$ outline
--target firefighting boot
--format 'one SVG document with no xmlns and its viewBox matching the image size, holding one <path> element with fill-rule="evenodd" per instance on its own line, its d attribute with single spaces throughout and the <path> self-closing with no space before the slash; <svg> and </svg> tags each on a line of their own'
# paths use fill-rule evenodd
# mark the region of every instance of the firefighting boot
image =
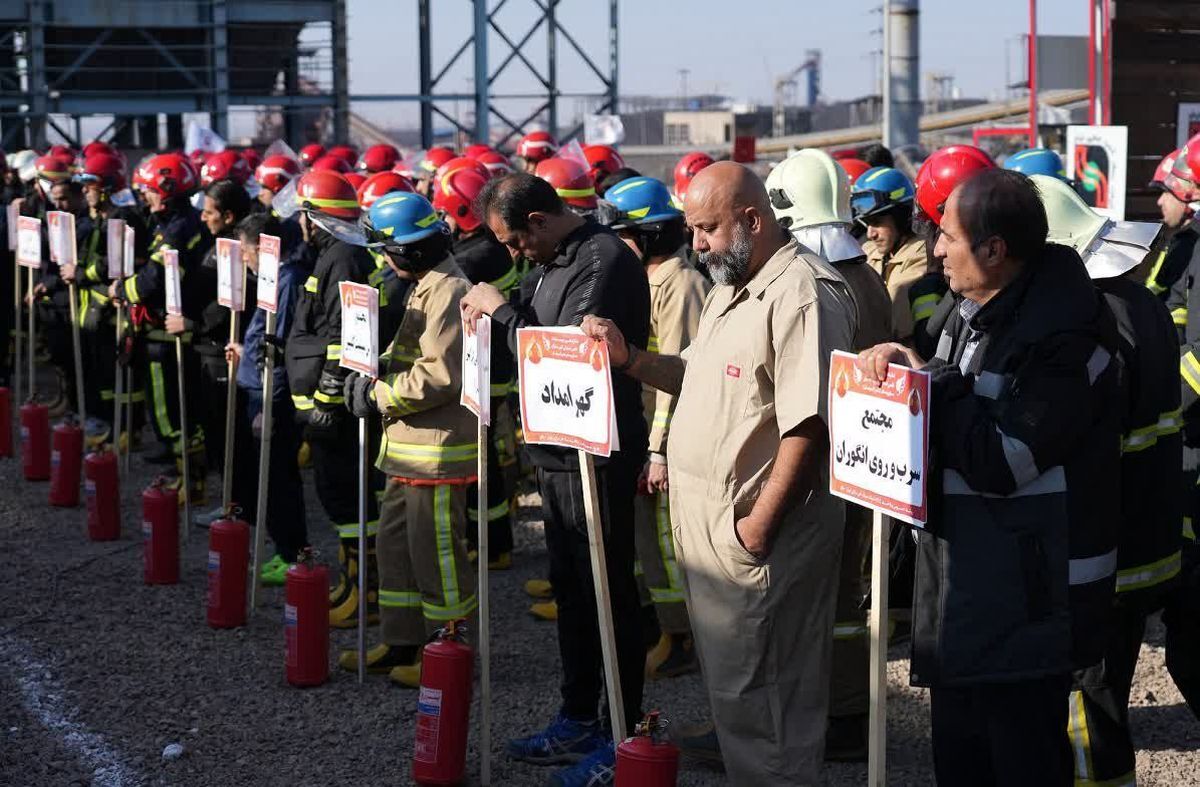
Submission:
<svg viewBox="0 0 1200 787">
<path fill-rule="evenodd" d="M 417 664 L 419 674 L 420 654 L 420 648 L 416 646 L 395 646 L 381 643 L 366 651 L 366 672 L 373 674 L 388 674 L 394 669 Z M 358 650 L 345 650 L 340 653 L 338 659 L 339 667 L 347 671 L 356 672 L 358 668 Z"/>
<path fill-rule="evenodd" d="M 48 414 L 51 419 L 61 418 L 70 409 L 71 405 L 69 392 L 70 388 L 65 375 L 61 369 L 55 367 L 54 371 L 57 382 L 57 391 L 53 398 L 45 403 L 48 410 Z M 44 362 L 50 361 L 48 354 Z"/>
<path fill-rule="evenodd" d="M 698 670 L 698 663 L 691 634 L 669 634 L 664 632 L 656 644 L 646 655 L 645 674 L 648 679 L 655 680 L 687 674 Z"/>
<path fill-rule="evenodd" d="M 358 552 L 358 542 L 356 538 L 343 538 L 339 540 L 338 557 L 339 572 L 337 585 L 329 592 L 330 608 L 334 609 L 342 605 L 357 582 Z"/>
<path fill-rule="evenodd" d="M 188 452 L 190 490 L 187 491 L 189 505 L 200 506 L 207 504 L 206 483 L 207 464 L 203 437 L 201 433 L 189 440 Z M 176 469 L 178 476 L 167 485 L 176 490 L 181 508 L 185 502 L 184 496 L 181 492 L 182 487 L 183 463 L 179 456 L 176 460 Z"/>
<path fill-rule="evenodd" d="M 419 688 L 421 675 L 421 661 L 419 655 L 415 662 L 396 666 L 389 673 L 389 678 L 392 683 L 408 688 Z"/>
<path fill-rule="evenodd" d="M 545 579 L 530 579 L 525 582 L 523 587 L 526 594 L 533 598 L 541 600 L 553 599 L 553 591 L 551 583 Z"/>
<path fill-rule="evenodd" d="M 357 550 L 355 546 L 355 570 L 353 580 L 347 580 L 348 590 L 342 603 L 335 607 L 331 606 L 329 618 L 331 628 L 355 628 L 358 624 L 358 595 Z M 379 621 L 378 592 L 378 573 L 373 539 L 369 539 L 367 561 L 367 625 L 376 625 Z"/>
<path fill-rule="evenodd" d="M 311 466 L 311 449 L 308 441 L 303 441 L 300 446 L 297 453 L 297 461 L 298 465 L 302 470 Z"/>
<path fill-rule="evenodd" d="M 551 600 L 532 604 L 529 608 L 530 613 L 537 619 L 545 621 L 556 621 L 558 618 L 558 610 L 556 601 L 552 599 Z"/>
</svg>

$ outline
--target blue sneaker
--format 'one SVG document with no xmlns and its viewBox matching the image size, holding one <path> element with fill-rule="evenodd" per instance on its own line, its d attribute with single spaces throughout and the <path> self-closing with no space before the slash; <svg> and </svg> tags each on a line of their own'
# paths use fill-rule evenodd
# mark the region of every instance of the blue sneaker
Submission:
<svg viewBox="0 0 1200 787">
<path fill-rule="evenodd" d="M 598 721 L 583 722 L 572 720 L 560 713 L 547 728 L 530 736 L 510 740 L 507 746 L 507 754 L 515 759 L 535 764 L 577 763 L 593 752 L 602 741 Z"/>
<path fill-rule="evenodd" d="M 613 743 L 606 739 L 602 739 L 598 746 L 589 754 L 576 764 L 559 770 L 552 774 L 547 783 L 548 787 L 605 787 L 613 784 L 615 776 L 615 749 Z"/>
</svg>

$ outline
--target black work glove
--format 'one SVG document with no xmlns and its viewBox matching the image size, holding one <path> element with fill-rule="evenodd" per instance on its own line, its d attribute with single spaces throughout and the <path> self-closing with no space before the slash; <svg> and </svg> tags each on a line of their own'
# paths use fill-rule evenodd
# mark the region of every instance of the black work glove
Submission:
<svg viewBox="0 0 1200 787">
<path fill-rule="evenodd" d="M 377 406 L 374 396 L 374 379 L 358 373 L 353 373 L 346 378 L 343 390 L 346 407 L 353 416 L 360 419 L 369 417 L 372 413 L 377 412 Z"/>
<path fill-rule="evenodd" d="M 307 424 L 304 431 L 305 439 L 311 441 L 329 440 L 336 437 L 340 420 L 337 409 L 317 406 L 308 411 Z"/>
<path fill-rule="evenodd" d="M 255 364 L 261 373 L 264 369 L 269 356 L 275 367 L 279 367 L 285 363 L 284 351 L 286 340 L 273 334 L 264 334 L 261 346 L 261 353 Z"/>
</svg>

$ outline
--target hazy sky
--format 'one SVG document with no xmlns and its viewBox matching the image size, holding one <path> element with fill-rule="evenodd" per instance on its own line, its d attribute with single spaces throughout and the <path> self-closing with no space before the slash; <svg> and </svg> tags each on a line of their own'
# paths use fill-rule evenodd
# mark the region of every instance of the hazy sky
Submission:
<svg viewBox="0 0 1200 787">
<path fill-rule="evenodd" d="M 737 100 L 770 103 L 775 78 L 803 61 L 806 48 L 822 49 L 824 95 L 831 100 L 850 98 L 874 91 L 871 51 L 880 48 L 878 0 L 622 0 L 620 7 L 620 89 L 623 94 L 679 95 L 681 87 L 680 69 L 688 69 L 688 93 L 719 92 Z M 1021 78 L 1019 36 L 1028 30 L 1027 0 L 922 0 L 920 22 L 922 88 L 928 71 L 951 72 L 963 96 L 1000 97 L 1005 90 L 1006 47 L 1012 59 L 1012 79 Z M 351 93 L 417 93 L 416 0 L 347 0 Z M 561 0 L 558 17 L 602 70 L 607 70 L 607 2 L 603 0 Z M 434 0 L 431 19 L 435 73 L 471 32 L 471 3 L 466 0 Z M 1042 0 L 1038 32 L 1045 34 L 1087 34 L 1087 5 L 1079 0 Z M 559 90 L 598 93 L 599 82 L 559 35 Z M 508 0 L 497 17 L 509 37 L 517 41 L 531 25 L 537 7 L 529 0 Z M 515 58 L 493 87 L 493 91 L 530 92 L 539 85 Z M 396 122 L 416 115 L 412 104 L 385 103 L 353 107 L 374 120 Z M 438 88 L 439 92 L 470 92 L 471 54 L 470 49 Z M 541 69 L 547 61 L 544 28 L 540 28 L 521 51 Z M 493 71 L 509 49 L 494 31 L 488 40 Z M 563 98 L 559 110 L 565 118 L 577 109 L 577 100 Z M 528 102 L 509 102 L 513 115 Z"/>
</svg>

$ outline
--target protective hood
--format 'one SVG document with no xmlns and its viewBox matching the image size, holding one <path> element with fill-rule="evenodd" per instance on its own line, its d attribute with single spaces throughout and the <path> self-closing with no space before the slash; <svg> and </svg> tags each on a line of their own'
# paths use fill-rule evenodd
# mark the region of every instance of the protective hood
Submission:
<svg viewBox="0 0 1200 787">
<path fill-rule="evenodd" d="M 792 235 L 799 243 L 829 262 L 834 263 L 864 256 L 864 252 L 860 244 L 849 231 L 849 224 L 835 223 L 792 229 Z"/>
<path fill-rule="evenodd" d="M 1161 229 L 1160 223 L 1115 221 L 1107 219 L 1088 207 L 1070 185 L 1056 178 L 1043 175 L 1032 175 L 1031 179 L 1037 187 L 1045 207 L 1049 229 L 1047 241 L 1073 248 L 1083 260 L 1092 279 L 1103 279 L 1122 275 L 1142 262 Z"/>
</svg>

